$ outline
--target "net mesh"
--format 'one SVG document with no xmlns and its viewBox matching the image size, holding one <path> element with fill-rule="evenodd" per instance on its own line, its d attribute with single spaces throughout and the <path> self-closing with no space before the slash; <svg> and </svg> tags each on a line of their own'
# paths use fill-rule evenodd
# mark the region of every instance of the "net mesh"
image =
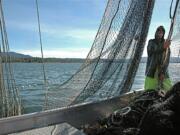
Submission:
<svg viewBox="0 0 180 135">
<path fill-rule="evenodd" d="M 179 1 L 177 8 L 176 15 L 175 13 L 174 27 L 172 35 L 172 40 L 170 48 L 171 48 L 171 55 L 170 59 L 171 63 L 170 63 L 169 67 L 171 70 L 170 75 L 173 82 L 175 83 L 179 81 L 180 72 L 176 72 L 178 68 L 179 70 L 180 66 L 180 63 L 179 65 L 180 61 L 180 3 Z"/>
<path fill-rule="evenodd" d="M 45 109 L 50 109 L 88 101 L 101 100 L 99 99 L 113 97 L 130 91 L 132 85 L 141 59 L 148 31 L 154 4 L 154 0 L 109 0 L 106 7 L 103 17 L 94 41 L 85 61 L 74 75 L 68 80 L 59 86 L 54 86 L 57 88 L 50 88 L 47 92 L 47 97 L 45 107 Z M 11 62 L 9 54 L 8 56 L 9 48 L 3 15 L 2 5 L 1 7 L 0 15 L 1 37 L 1 57 L 1 61 L 2 57 L 4 62 L 0 61 L 0 86 L 1 90 L 0 94 L 1 102 L 0 112 L 1 117 L 20 114 L 20 98 L 16 87 L 10 60 Z M 175 20 L 174 29 L 172 37 L 171 52 L 171 61 L 176 63 L 170 63 L 171 72 L 178 70 L 172 70 L 180 68 L 178 62 L 180 62 L 180 13 L 180 4 L 178 4 Z M 180 72 L 175 73 L 170 73 L 173 82 L 177 82 L 179 78 L 172 75 L 180 76 Z"/>
<path fill-rule="evenodd" d="M 13 72 L 11 64 L 11 59 L 8 52 L 9 52 L 9 46 L 8 41 L 5 24 L 3 12 L 2 7 L 2 1 L 0 0 L 0 32 L 1 36 L 0 43 L 0 117 L 6 117 L 20 114 L 21 113 L 20 100 L 18 90 L 16 86 Z"/>
<path fill-rule="evenodd" d="M 78 103 L 85 101 L 98 99 L 116 96 L 129 91 L 131 87 L 137 70 L 144 47 L 152 14 L 152 10 L 154 5 L 154 0 L 109 0 L 106 9 L 96 36 L 91 49 L 84 63 L 76 73 L 67 81 L 57 88 L 53 90 L 49 90 L 47 95 L 46 109 L 55 108 Z"/>
</svg>

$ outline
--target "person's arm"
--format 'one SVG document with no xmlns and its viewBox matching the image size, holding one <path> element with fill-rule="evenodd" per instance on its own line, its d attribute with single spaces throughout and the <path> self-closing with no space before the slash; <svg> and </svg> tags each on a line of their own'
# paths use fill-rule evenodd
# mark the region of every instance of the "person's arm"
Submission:
<svg viewBox="0 0 180 135">
<path fill-rule="evenodd" d="M 167 54 L 168 55 L 164 57 L 166 57 L 166 61 L 163 61 L 163 65 L 161 66 L 162 68 L 161 69 L 161 73 L 164 74 L 166 73 L 169 63 L 170 59 L 170 50 L 169 45 L 170 47 L 171 41 L 170 40 L 166 40 L 163 47 L 164 47 L 165 50 L 168 49 L 167 52 L 168 50 Z M 164 53 L 166 53 L 165 51 Z M 163 60 L 164 60 L 164 59 L 163 58 Z"/>
<path fill-rule="evenodd" d="M 170 58 L 170 48 L 168 48 L 168 51 L 167 58 L 163 66 L 162 67 L 162 73 L 165 74 L 167 70 L 169 64 Z"/>
<path fill-rule="evenodd" d="M 171 41 L 170 40 L 166 40 L 163 46 L 164 49 L 168 51 L 167 54 L 167 56 L 165 56 L 166 58 L 165 62 L 164 59 L 163 59 L 160 71 L 160 80 L 163 80 L 164 78 L 164 76 L 168 68 L 170 59 L 170 52 L 171 54 L 170 50 L 169 45 L 170 47 Z M 166 53 L 166 52 L 167 51 L 163 52 Z"/>
</svg>

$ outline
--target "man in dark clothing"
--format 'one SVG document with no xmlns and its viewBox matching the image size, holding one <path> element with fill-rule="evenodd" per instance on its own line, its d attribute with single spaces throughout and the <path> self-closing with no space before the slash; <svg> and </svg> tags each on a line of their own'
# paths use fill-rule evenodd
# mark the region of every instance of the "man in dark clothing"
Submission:
<svg viewBox="0 0 180 135">
<path fill-rule="evenodd" d="M 168 69 L 170 54 L 170 50 L 169 46 L 171 41 L 167 40 L 165 42 L 164 38 L 165 30 L 163 26 L 159 26 L 156 31 L 155 35 L 155 39 L 150 39 L 148 45 L 147 49 L 148 57 L 147 61 L 146 70 L 145 86 L 145 90 L 152 89 L 160 89 L 169 90 L 172 86 L 171 81 L 168 74 Z M 166 61 L 164 62 L 165 53 L 167 49 L 169 49 L 166 57 Z"/>
</svg>

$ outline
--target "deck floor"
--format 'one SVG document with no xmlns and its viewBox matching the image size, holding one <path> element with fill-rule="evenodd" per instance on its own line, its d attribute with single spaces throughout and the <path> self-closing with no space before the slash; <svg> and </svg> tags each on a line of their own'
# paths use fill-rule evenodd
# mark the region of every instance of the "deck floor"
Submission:
<svg viewBox="0 0 180 135">
<path fill-rule="evenodd" d="M 8 134 L 11 135 L 86 135 L 79 130 L 66 123 L 62 123 L 64 124 L 54 125 L 56 126 L 50 126 L 37 129 L 30 130 L 18 133 Z"/>
</svg>

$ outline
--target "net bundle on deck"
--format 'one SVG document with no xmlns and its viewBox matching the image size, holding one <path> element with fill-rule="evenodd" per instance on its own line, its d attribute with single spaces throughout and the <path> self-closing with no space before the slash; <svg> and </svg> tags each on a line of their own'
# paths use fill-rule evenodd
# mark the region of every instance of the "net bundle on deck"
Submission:
<svg viewBox="0 0 180 135">
<path fill-rule="evenodd" d="M 87 56 L 85 61 L 77 72 L 67 81 L 60 86 L 55 90 L 49 90 L 47 96 L 46 109 L 56 108 L 68 105 L 82 102 L 87 99 L 91 100 L 103 98 L 116 96 L 129 91 L 131 87 L 137 70 L 144 47 L 147 35 L 152 13 L 153 8 L 154 4 L 154 0 L 109 0 L 103 17 L 96 36 L 91 49 Z"/>
</svg>

